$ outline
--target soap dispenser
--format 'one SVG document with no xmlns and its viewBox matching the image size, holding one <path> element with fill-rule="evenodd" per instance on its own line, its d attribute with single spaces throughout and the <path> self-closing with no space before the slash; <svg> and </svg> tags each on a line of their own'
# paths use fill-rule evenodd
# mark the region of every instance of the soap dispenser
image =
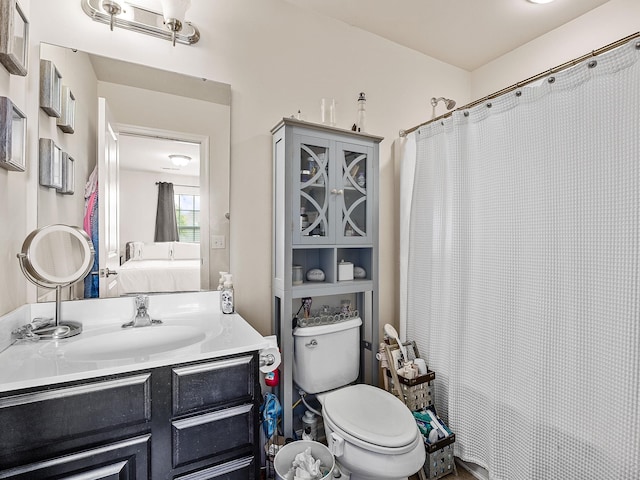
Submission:
<svg viewBox="0 0 640 480">
<path fill-rule="evenodd" d="M 234 313 L 234 293 L 231 274 L 225 274 L 224 277 L 223 289 L 220 293 L 220 307 L 223 314 L 230 314 Z"/>
<path fill-rule="evenodd" d="M 224 278 L 228 273 L 229 272 L 220 271 L 219 274 L 220 275 L 219 279 L 219 283 L 217 289 L 218 291 L 222 291 L 224 287 Z"/>
</svg>

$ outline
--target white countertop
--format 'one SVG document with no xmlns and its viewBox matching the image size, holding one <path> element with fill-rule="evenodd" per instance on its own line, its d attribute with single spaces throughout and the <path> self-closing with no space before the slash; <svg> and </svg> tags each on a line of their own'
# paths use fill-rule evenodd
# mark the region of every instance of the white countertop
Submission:
<svg viewBox="0 0 640 480">
<path fill-rule="evenodd" d="M 83 325 L 83 331 L 80 335 L 60 340 L 18 341 L 0 353 L 0 393 L 15 390 L 147 369 L 171 364 L 210 359 L 235 354 L 255 351 L 268 347 L 270 343 L 238 314 L 225 315 L 219 311 L 218 292 L 198 292 L 181 294 L 150 295 L 149 311 L 151 318 L 162 320 L 163 325 L 123 329 L 120 325 L 132 319 L 134 310 L 133 297 L 62 302 L 62 317 L 64 321 L 80 321 Z M 68 359 L 64 354 L 77 346 L 77 342 L 97 342 L 100 335 L 121 332 L 117 335 L 125 335 L 128 331 L 141 336 L 151 329 L 182 325 L 189 326 L 203 333 L 196 342 L 184 347 L 158 353 L 147 354 L 134 351 L 117 359 Z M 30 308 L 24 323 L 37 316 L 52 316 L 52 304 L 34 304 Z"/>
</svg>

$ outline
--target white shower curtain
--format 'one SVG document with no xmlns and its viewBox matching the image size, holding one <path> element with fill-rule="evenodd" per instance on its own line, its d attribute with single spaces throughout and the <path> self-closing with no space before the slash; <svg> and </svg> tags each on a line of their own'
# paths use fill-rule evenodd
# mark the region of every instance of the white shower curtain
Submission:
<svg viewBox="0 0 640 480">
<path fill-rule="evenodd" d="M 412 133 L 399 140 L 394 143 L 394 156 L 400 163 L 400 194 L 399 237 L 400 242 L 399 249 L 399 312 L 400 338 L 406 338 L 407 315 L 407 277 L 409 257 L 409 238 L 411 214 L 411 205 L 414 175 L 416 164 L 416 135 Z"/>
<path fill-rule="evenodd" d="M 455 454 L 486 468 L 493 480 L 531 480 L 640 479 L 640 44 L 639 39 L 550 77 L 539 86 L 523 88 L 418 130 L 417 155 L 411 212 L 407 282 L 407 338 L 415 340 L 435 375 L 436 407 L 456 434 Z"/>
</svg>

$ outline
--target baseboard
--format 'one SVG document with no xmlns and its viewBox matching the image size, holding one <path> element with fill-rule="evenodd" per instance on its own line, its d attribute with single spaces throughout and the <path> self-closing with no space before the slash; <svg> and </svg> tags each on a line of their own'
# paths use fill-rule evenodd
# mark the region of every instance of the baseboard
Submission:
<svg viewBox="0 0 640 480">
<path fill-rule="evenodd" d="M 456 463 L 460 466 L 466 470 L 478 480 L 489 480 L 488 471 L 484 468 L 476 464 L 470 462 L 466 462 L 456 457 Z"/>
</svg>

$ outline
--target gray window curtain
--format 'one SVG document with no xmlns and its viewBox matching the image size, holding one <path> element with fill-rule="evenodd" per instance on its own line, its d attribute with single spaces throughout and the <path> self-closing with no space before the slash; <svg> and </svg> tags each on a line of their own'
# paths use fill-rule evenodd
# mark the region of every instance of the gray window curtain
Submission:
<svg viewBox="0 0 640 480">
<path fill-rule="evenodd" d="M 173 184 L 166 182 L 158 182 L 158 198 L 154 242 L 166 242 L 179 240 L 176 215 L 175 209 L 174 192 Z"/>
</svg>

